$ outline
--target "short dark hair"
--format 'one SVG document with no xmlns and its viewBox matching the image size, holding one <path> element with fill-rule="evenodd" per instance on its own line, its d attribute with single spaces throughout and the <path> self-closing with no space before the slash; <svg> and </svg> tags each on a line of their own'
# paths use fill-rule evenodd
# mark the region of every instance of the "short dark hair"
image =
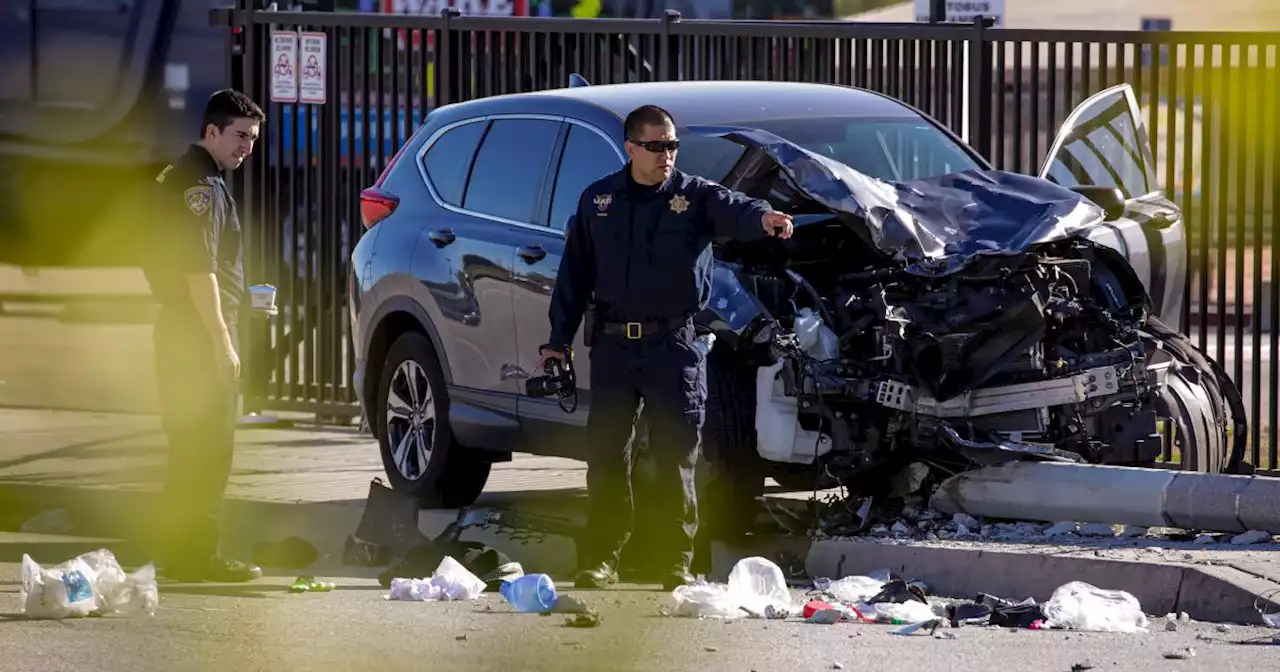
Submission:
<svg viewBox="0 0 1280 672">
<path fill-rule="evenodd" d="M 624 122 L 624 132 L 627 139 L 633 140 L 642 135 L 645 127 L 652 125 L 656 126 L 675 125 L 672 116 L 664 109 L 655 105 L 643 105 L 630 112 Z"/>
<path fill-rule="evenodd" d="M 209 125 L 214 125 L 220 132 L 239 118 L 248 118 L 260 123 L 265 121 L 265 112 L 248 96 L 233 89 L 224 89 L 216 92 L 212 95 L 206 105 L 200 132 L 202 139 Z"/>
</svg>

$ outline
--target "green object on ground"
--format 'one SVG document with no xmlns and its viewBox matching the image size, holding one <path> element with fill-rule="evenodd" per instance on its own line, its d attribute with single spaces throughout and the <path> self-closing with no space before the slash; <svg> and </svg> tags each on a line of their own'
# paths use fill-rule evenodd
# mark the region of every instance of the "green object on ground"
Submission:
<svg viewBox="0 0 1280 672">
<path fill-rule="evenodd" d="M 318 581 L 312 576 L 299 576 L 292 584 L 289 589 L 291 593 L 314 592 L 328 592 L 336 589 L 336 584 L 331 582 Z"/>
</svg>

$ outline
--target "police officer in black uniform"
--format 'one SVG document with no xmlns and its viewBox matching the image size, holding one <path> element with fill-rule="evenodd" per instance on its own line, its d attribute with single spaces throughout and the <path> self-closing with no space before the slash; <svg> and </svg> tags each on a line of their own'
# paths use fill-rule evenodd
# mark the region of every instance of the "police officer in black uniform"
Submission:
<svg viewBox="0 0 1280 672">
<path fill-rule="evenodd" d="M 751 199 L 708 180 L 674 169 L 679 143 L 670 113 L 649 104 L 630 112 L 625 122 L 627 166 L 585 188 L 570 224 L 550 308 L 551 337 L 540 350 L 539 371 L 550 358 L 565 359 L 591 297 L 595 302 L 594 333 L 585 337 L 591 348 L 591 409 L 588 422 L 588 529 L 579 550 L 578 588 L 601 588 L 616 584 L 619 553 L 629 537 L 633 510 L 631 482 L 633 423 L 642 408 L 650 419 L 650 444 L 659 472 L 652 508 L 659 548 L 649 549 L 668 570 L 663 581 L 666 590 L 693 581 L 689 573 L 698 521 L 694 466 L 698 458 L 707 390 L 704 355 L 696 347 L 692 317 L 708 303 L 713 239 L 756 240 L 772 234 L 788 239 L 793 228 L 790 216 L 774 211 L 766 201 Z"/>
<path fill-rule="evenodd" d="M 184 581 L 244 582 L 262 576 L 259 567 L 222 557 L 218 551 L 218 511 L 230 473 L 237 416 L 237 383 L 240 372 L 237 326 L 245 294 L 241 230 L 235 204 L 221 174 L 238 168 L 252 151 L 265 116 L 259 106 L 239 91 L 223 90 L 213 94 L 204 111 L 200 140 L 158 175 L 154 209 L 148 223 L 145 274 L 160 308 L 154 330 L 158 392 L 162 421 L 169 445 L 167 505 L 162 516 L 165 520 L 163 572 L 168 578 Z"/>
</svg>

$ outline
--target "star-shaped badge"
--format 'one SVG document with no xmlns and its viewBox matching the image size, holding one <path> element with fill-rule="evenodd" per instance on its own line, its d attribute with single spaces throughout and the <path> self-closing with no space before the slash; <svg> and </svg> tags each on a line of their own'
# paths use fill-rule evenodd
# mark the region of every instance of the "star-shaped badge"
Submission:
<svg viewBox="0 0 1280 672">
<path fill-rule="evenodd" d="M 681 214 L 687 210 L 689 206 L 688 200 L 681 194 L 677 194 L 670 200 L 670 210 L 677 214 Z"/>
</svg>

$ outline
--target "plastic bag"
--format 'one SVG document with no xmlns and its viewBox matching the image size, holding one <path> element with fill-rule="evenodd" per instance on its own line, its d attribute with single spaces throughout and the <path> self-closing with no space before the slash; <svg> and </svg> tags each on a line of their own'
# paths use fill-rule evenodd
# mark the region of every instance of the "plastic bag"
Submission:
<svg viewBox="0 0 1280 672">
<path fill-rule="evenodd" d="M 486 584 L 453 558 L 447 555 L 441 561 L 430 579 L 408 578 L 392 578 L 388 599 L 410 601 L 463 601 L 476 599 L 486 588 Z"/>
<path fill-rule="evenodd" d="M 20 598 L 25 616 L 37 619 L 56 619 L 111 615 L 154 614 L 158 604 L 158 589 L 153 565 L 147 564 L 132 574 L 127 574 L 110 551 L 101 549 L 79 556 L 52 568 L 43 568 L 25 553 L 22 560 Z"/>
<path fill-rule="evenodd" d="M 1148 620 L 1136 598 L 1126 591 L 1101 589 L 1088 583 L 1076 581 L 1061 585 L 1042 606 L 1048 628 L 1052 627 L 1091 631 L 1132 633 L 1146 631 Z"/>
<path fill-rule="evenodd" d="M 762 557 L 749 557 L 739 561 L 731 571 L 727 585 L 709 583 L 701 581 L 694 585 L 677 587 L 672 594 L 676 604 L 674 615 L 688 617 L 736 618 L 746 616 L 761 618 L 785 618 L 793 615 L 796 610 L 791 593 L 781 569 L 774 563 Z"/>
<path fill-rule="evenodd" d="M 832 582 L 821 588 L 824 592 L 830 593 L 836 600 L 846 603 L 855 603 L 867 600 L 880 593 L 889 579 L 881 580 L 877 577 L 865 576 L 848 576 Z"/>
</svg>

